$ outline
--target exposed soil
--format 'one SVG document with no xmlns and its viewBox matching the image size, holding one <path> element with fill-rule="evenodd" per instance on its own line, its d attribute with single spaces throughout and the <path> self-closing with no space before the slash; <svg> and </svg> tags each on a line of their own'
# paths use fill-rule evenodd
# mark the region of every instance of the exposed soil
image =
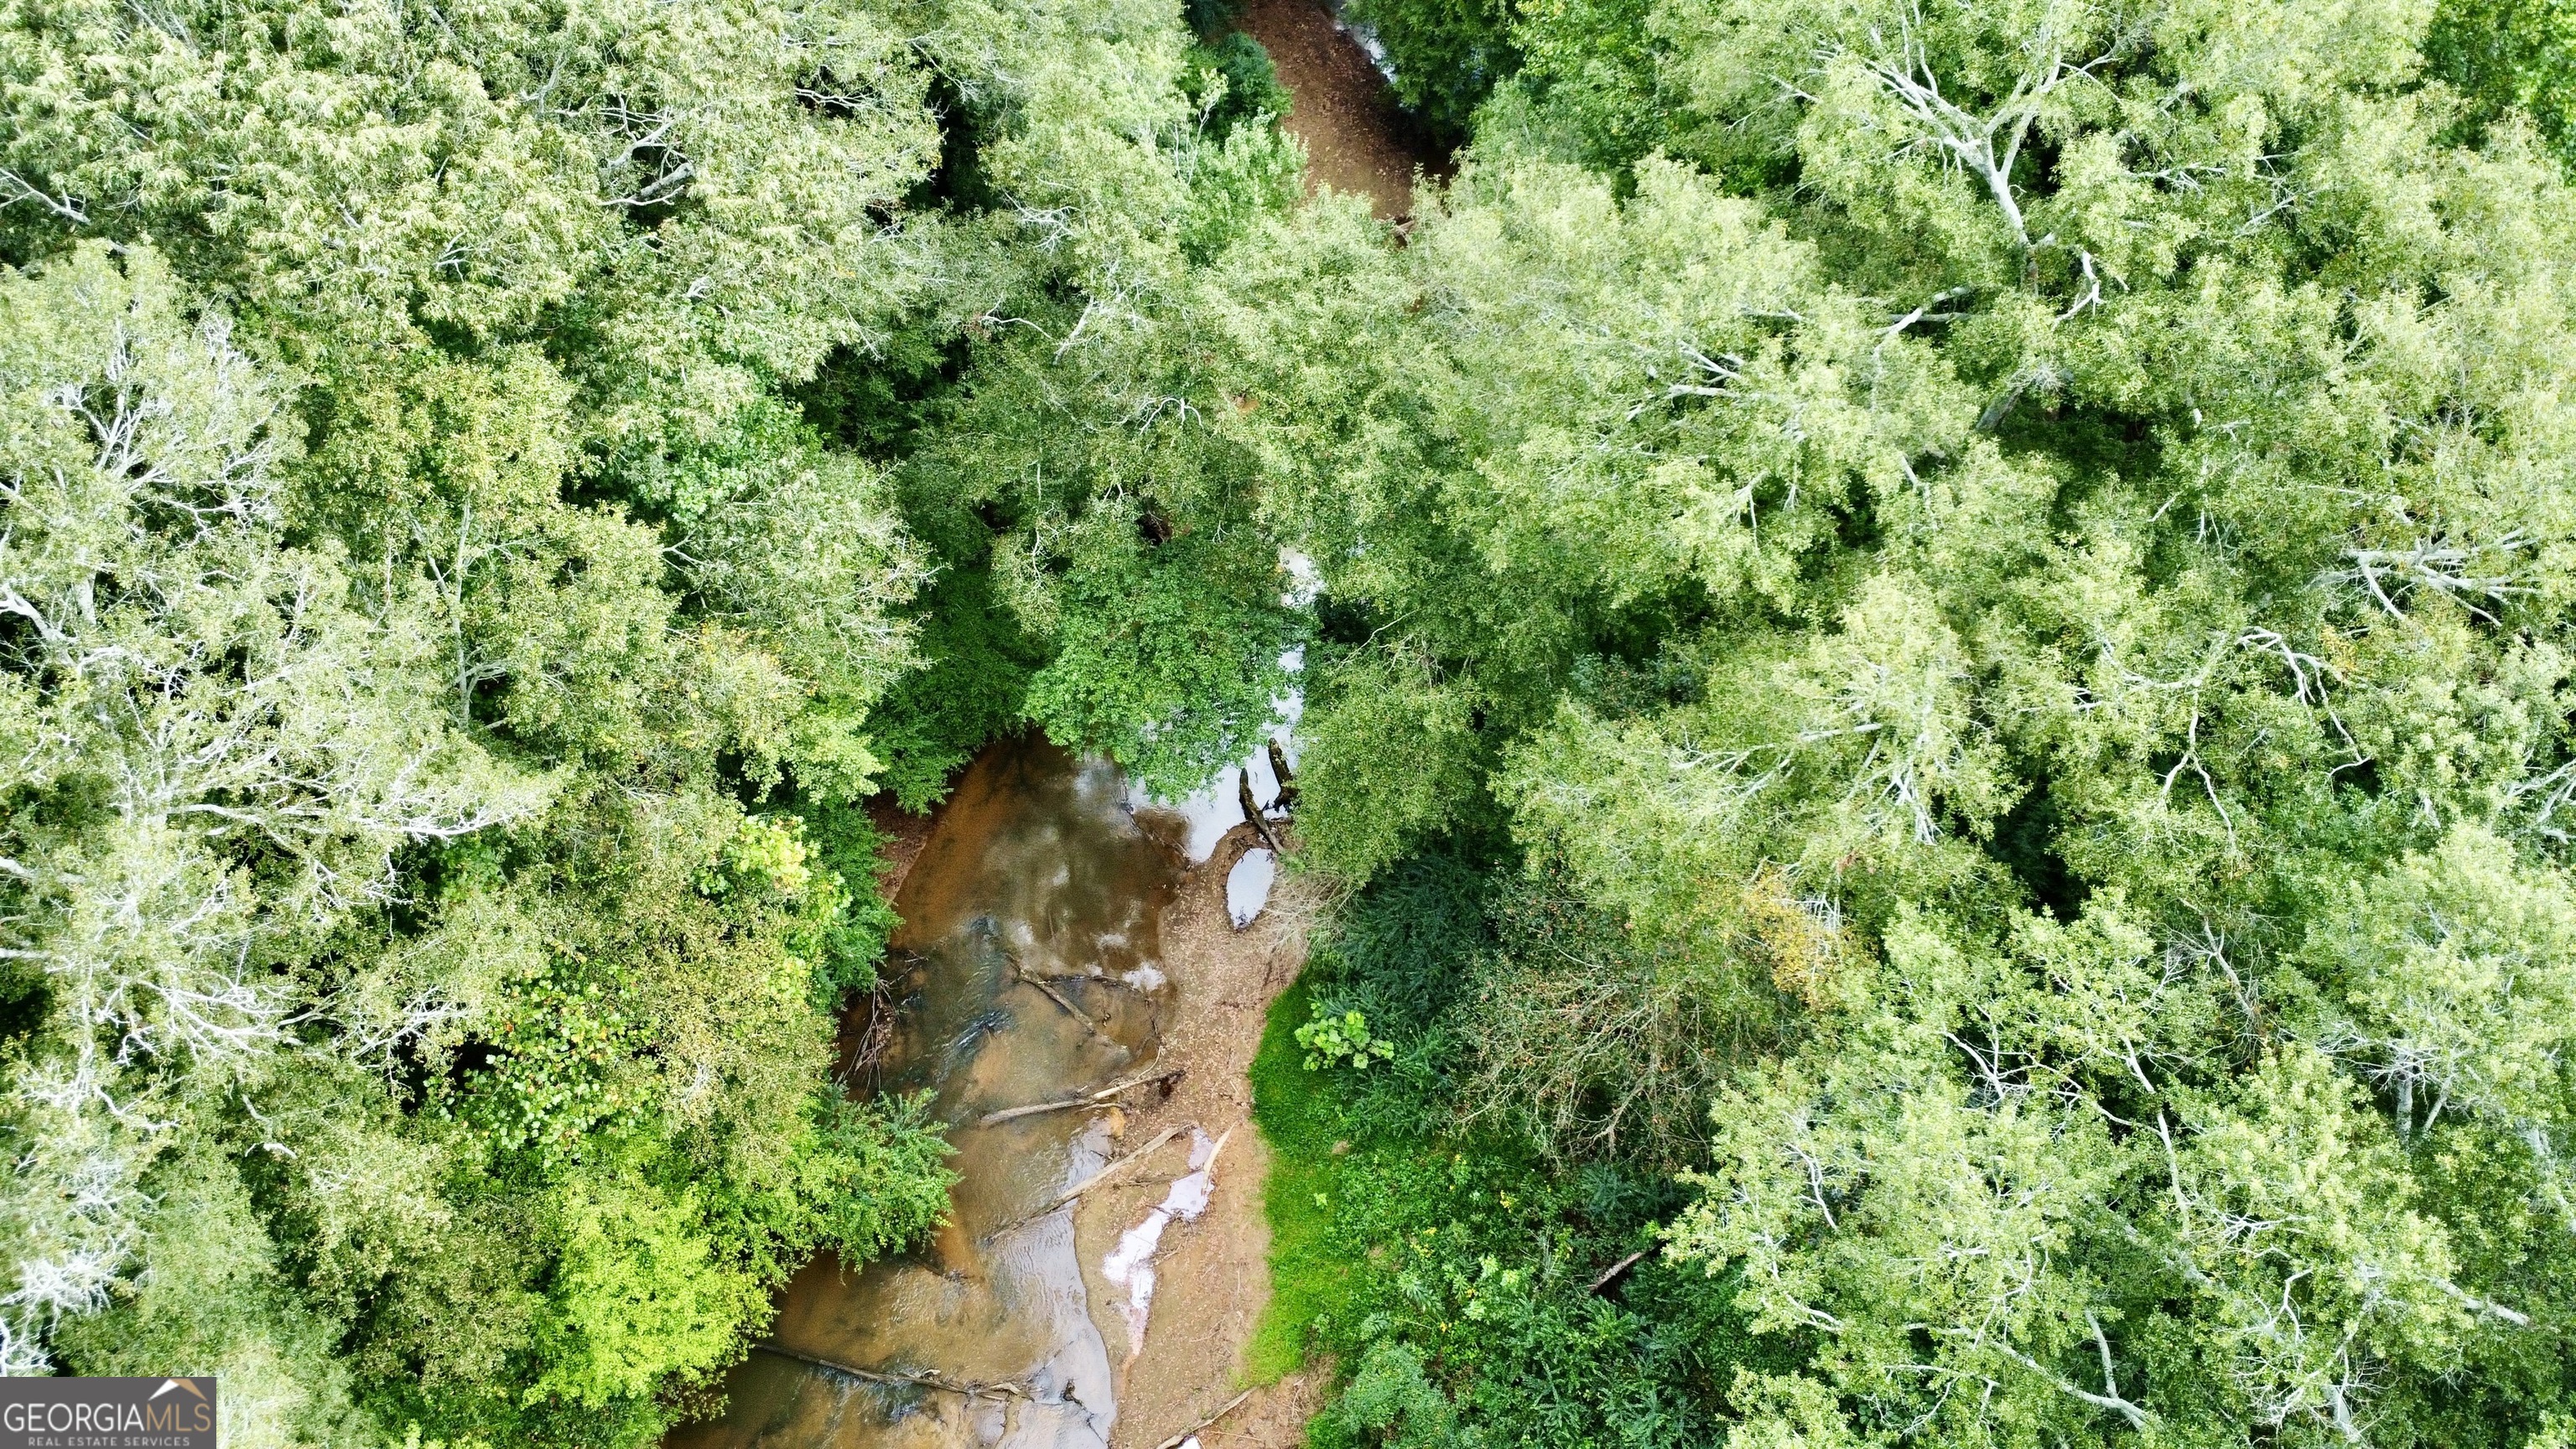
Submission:
<svg viewBox="0 0 2576 1449">
<path fill-rule="evenodd" d="M 1293 981 L 1304 960 L 1306 914 L 1295 879 L 1283 880 L 1264 913 L 1240 933 L 1231 928 L 1224 899 L 1227 870 L 1255 840 L 1249 826 L 1237 826 L 1204 863 L 1185 874 L 1161 921 L 1162 958 L 1177 996 L 1165 1020 L 1158 1063 L 1187 1069 L 1169 1099 L 1147 1103 L 1118 1125 L 1123 1150 L 1149 1142 L 1167 1126 L 1196 1124 L 1212 1137 L 1230 1132 L 1213 1168 L 1214 1192 L 1203 1218 L 1171 1227 L 1155 1264 L 1158 1280 L 1144 1342 L 1137 1346 L 1119 1309 L 1126 1292 L 1100 1280 L 1098 1266 L 1124 1231 L 1142 1219 L 1185 1168 L 1187 1133 L 1138 1163 L 1120 1183 L 1086 1194 L 1075 1216 L 1076 1242 L 1092 1313 L 1119 1369 L 1113 1449 L 1154 1449 L 1213 1415 L 1243 1390 L 1247 1348 L 1269 1295 L 1269 1234 L 1261 1198 L 1269 1154 L 1250 1118 L 1249 1070 L 1270 1001 Z M 1198 1434 L 1205 1449 L 1290 1449 L 1320 1402 L 1321 1376 L 1310 1369 L 1254 1391 L 1250 1399 Z"/>
<path fill-rule="evenodd" d="M 895 803 L 891 791 L 869 798 L 866 807 L 872 823 L 884 837 L 878 883 L 883 899 L 894 900 L 937 823 L 937 810 L 921 815 L 906 814 Z"/>
<path fill-rule="evenodd" d="M 1282 125 L 1304 143 L 1308 152 L 1308 187 L 1369 196 L 1376 216 L 1395 220 L 1411 213 L 1413 179 L 1417 168 L 1437 178 L 1449 173 L 1447 161 L 1420 142 L 1366 51 L 1313 0 L 1248 0 L 1236 23 L 1263 45 L 1294 102 Z"/>
</svg>

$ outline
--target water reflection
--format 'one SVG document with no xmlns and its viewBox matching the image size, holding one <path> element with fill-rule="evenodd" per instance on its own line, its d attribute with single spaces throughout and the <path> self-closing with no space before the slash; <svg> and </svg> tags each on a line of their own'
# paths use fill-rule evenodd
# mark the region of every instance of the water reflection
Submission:
<svg viewBox="0 0 2576 1449">
<path fill-rule="evenodd" d="M 919 959 L 880 1071 L 883 1089 L 931 1089 L 957 1149 L 953 1220 L 926 1251 L 849 1274 L 827 1256 L 808 1265 L 784 1291 L 773 1343 L 732 1373 L 725 1417 L 673 1431 L 666 1449 L 806 1449 L 810 1446 L 1029 1446 L 1033 1449 L 1092 1449 L 1105 1444 L 1114 1417 L 1110 1357 L 1089 1314 L 1068 1208 L 1019 1222 L 1103 1164 L 1110 1142 L 1092 1114 L 1059 1111 L 980 1128 L 978 1116 L 1092 1087 L 1150 1064 L 1156 1038 L 1158 919 L 1174 888 L 1171 858 L 1130 819 L 1119 772 L 1030 738 L 990 749 L 962 779 L 896 902 L 905 924 L 892 946 Z M 934 1370 L 947 1383 L 1010 1386 L 990 1393 L 858 1378 L 789 1354 L 894 1377 Z"/>
</svg>

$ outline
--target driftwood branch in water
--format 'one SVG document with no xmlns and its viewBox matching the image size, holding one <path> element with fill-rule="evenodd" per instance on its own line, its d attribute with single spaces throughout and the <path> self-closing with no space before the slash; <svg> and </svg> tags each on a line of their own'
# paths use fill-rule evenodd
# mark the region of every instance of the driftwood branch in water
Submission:
<svg viewBox="0 0 2576 1449">
<path fill-rule="evenodd" d="M 1248 770 L 1238 772 L 1238 800 L 1239 806 L 1261 840 L 1276 854 L 1284 854 L 1272 834 L 1251 790 Z"/>
<path fill-rule="evenodd" d="M 972 1397 L 1030 1397 L 1026 1387 L 1013 1381 L 991 1382 L 952 1382 L 935 1370 L 898 1373 L 865 1370 L 770 1343 L 757 1343 L 755 1349 L 807 1364 L 833 1374 L 864 1382 L 892 1386 L 919 1386 Z"/>
<path fill-rule="evenodd" d="M 1128 1167 L 1154 1152 L 1187 1130 L 1187 1126 L 1175 1125 L 1165 1129 L 1143 1146 L 1115 1160 L 1036 1210 L 997 1227 L 985 1235 L 988 1240 L 1046 1216 L 1104 1183 Z"/>
<path fill-rule="evenodd" d="M 1104 1105 L 1121 1093 L 1143 1085 L 1176 1082 L 1183 1074 L 1183 1068 L 1175 1067 L 1125 1079 L 1087 1093 L 993 1112 L 980 1118 L 977 1125 L 987 1127 L 1022 1117 L 1057 1111 Z"/>
<path fill-rule="evenodd" d="M 1096 1020 L 1076 1006 L 1050 983 L 1050 978 L 1015 965 L 1015 975 L 1017 979 L 1034 987 L 1093 1034 L 1114 1045 L 1123 1046 Z"/>
<path fill-rule="evenodd" d="M 860 999 L 865 1011 L 863 1027 L 851 1052 L 848 1068 L 841 1076 L 845 1086 L 855 1084 L 862 1076 L 871 1082 L 893 1042 L 897 1008 L 883 986 Z"/>
<path fill-rule="evenodd" d="M 1022 977 L 1033 982 L 1082 982 L 1143 995 L 1149 994 L 1146 989 L 1118 977 L 1088 972 L 1069 971 L 1065 972 L 1032 972 L 1023 967 L 1019 969 Z"/>
<path fill-rule="evenodd" d="M 1651 1248 L 1637 1250 L 1611 1266 L 1594 1279 L 1589 1286 L 1588 1292 L 1598 1293 L 1611 1282 L 1628 1271 L 1651 1252 Z"/>
<path fill-rule="evenodd" d="M 1178 1449 L 1179 1445 L 1210 1427 L 1247 1401 L 1252 1391 L 1246 1389 L 1218 1409 L 1195 1424 L 1161 1442 L 1155 1449 Z"/>
</svg>

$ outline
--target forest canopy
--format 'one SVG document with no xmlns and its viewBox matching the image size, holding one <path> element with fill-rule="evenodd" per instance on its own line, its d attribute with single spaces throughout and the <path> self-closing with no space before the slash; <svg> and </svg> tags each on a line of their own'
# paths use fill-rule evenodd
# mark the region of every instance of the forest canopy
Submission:
<svg viewBox="0 0 2576 1449">
<path fill-rule="evenodd" d="M 1320 1339 L 1356 1371 L 1320 1442 L 2545 1443 L 2566 1433 L 2569 1096 L 2569 622 L 2576 224 L 2549 96 L 2571 55 L 2555 12 L 2237 5 L 1656 3 L 1498 11 L 1521 63 L 1478 101 L 1466 163 L 1393 253 L 1345 231 L 1307 244 L 1239 303 L 1272 475 L 1266 505 L 1324 572 L 1300 782 L 1309 866 L 1361 886 L 1306 980 L 1316 1021 L 1358 1012 L 1393 1061 L 1322 1087 L 1300 1070 L 1260 1078 L 1267 1120 L 1290 1141 L 1370 1145 L 1274 1204 L 1304 1272 L 1389 1247 L 1395 1260 L 1313 1300 Z M 1376 7 L 1446 77 L 1428 8 Z"/>
<path fill-rule="evenodd" d="M 1199 259 L 1292 197 L 1299 156 L 1260 115 L 1223 113 L 1190 39 L 1162 7 L 55 5 L 0 10 L 0 451 L 0 737 L 6 740 L 0 1222 L 0 1369 L 220 1374 L 230 1442 L 639 1443 L 712 1404 L 716 1377 L 764 1328 L 770 1292 L 815 1252 L 860 1262 L 916 1240 L 946 1212 L 945 1149 L 915 1102 L 850 1100 L 830 1074 L 836 1008 L 871 985 L 887 929 L 866 797 L 888 787 L 918 810 L 986 737 L 1036 720 L 1170 778 L 1232 751 L 1294 625 L 1225 485 L 1178 480 L 1158 507 L 1196 526 L 1191 546 L 1157 555 L 1135 531 L 1137 461 L 1221 469 L 1207 443 L 1120 425 L 1162 358 L 1146 344 Z M 1028 492 L 1019 469 L 1063 440 L 973 443 L 1018 387 L 1106 433 L 1090 471 L 1070 458 Z"/>
<path fill-rule="evenodd" d="M 1275 81 L 1218 7 L 1103 0 L 402 4 L 0 2 L 0 1245 L 0 1372 L 220 1373 L 231 1443 L 640 1444 L 710 1409 L 790 1272 L 819 1252 L 856 1264 L 917 1242 L 946 1211 L 945 1150 L 918 1101 L 854 1098 L 832 1074 L 837 1010 L 874 986 L 887 932 L 871 798 L 922 811 L 987 741 L 1032 726 L 1178 794 L 1258 743 L 1299 665 L 1297 866 L 1334 906 L 1254 1070 L 1258 1117 L 1276 1145 L 1273 1356 L 1335 1355 L 1316 1444 L 2563 1445 L 2576 1430 L 2576 381 L 2576 23 L 2558 0 L 1352 0 L 1425 134 L 1459 150 L 1400 225 L 1304 182 Z"/>
</svg>

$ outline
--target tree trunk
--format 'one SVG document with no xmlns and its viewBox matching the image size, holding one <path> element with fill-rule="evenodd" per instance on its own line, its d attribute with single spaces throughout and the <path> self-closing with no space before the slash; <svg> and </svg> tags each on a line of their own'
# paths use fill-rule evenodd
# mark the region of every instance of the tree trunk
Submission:
<svg viewBox="0 0 2576 1449">
<path fill-rule="evenodd" d="M 1266 742 L 1266 750 L 1278 787 L 1275 804 L 1284 811 L 1293 810 L 1296 791 L 1290 766 L 1280 743 L 1275 738 Z"/>
</svg>

